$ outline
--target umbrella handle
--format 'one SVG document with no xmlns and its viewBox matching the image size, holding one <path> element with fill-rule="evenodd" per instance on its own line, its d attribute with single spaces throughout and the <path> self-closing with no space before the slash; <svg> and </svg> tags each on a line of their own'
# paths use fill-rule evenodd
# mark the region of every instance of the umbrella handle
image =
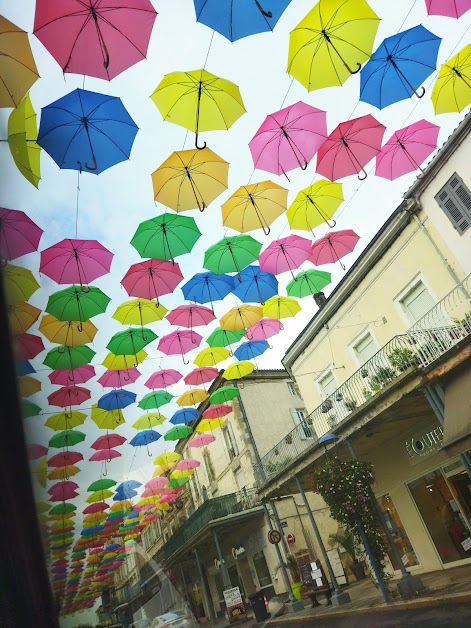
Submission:
<svg viewBox="0 0 471 628">
<path fill-rule="evenodd" d="M 329 228 L 332 229 L 336 226 L 336 221 L 334 220 L 333 219 L 331 223 L 327 220 L 325 221 Z"/>
<path fill-rule="evenodd" d="M 90 293 L 91 291 L 91 290 L 90 286 L 86 285 L 80 284 L 81 291 L 84 293 Z"/>
<path fill-rule="evenodd" d="M 358 179 L 361 181 L 363 181 L 367 178 L 367 174 L 363 167 L 360 171 L 360 172 L 362 175 L 363 176 L 358 175 Z"/>
<path fill-rule="evenodd" d="M 199 208 L 199 210 L 202 214 L 206 208 L 206 206 L 204 202 L 203 201 L 202 207 L 198 206 Z M 206 143 L 205 141 L 205 145 L 206 147 Z"/>
<path fill-rule="evenodd" d="M 202 146 L 198 145 L 198 132 L 196 132 L 195 141 L 195 146 L 198 150 L 202 150 L 202 149 L 206 148 L 207 145 L 206 140 Z M 202 211 L 204 210 L 199 210 Z"/>
<path fill-rule="evenodd" d="M 307 161 L 306 160 L 303 166 L 300 166 L 301 170 L 305 171 L 307 169 L 308 165 Z"/>
<path fill-rule="evenodd" d="M 257 7 L 262 14 L 262 15 L 266 17 L 271 18 L 273 17 L 273 15 L 271 11 L 265 11 L 258 1 L 256 0 L 254 0 Z"/>
<path fill-rule="evenodd" d="M 414 90 L 414 94 L 415 94 L 417 98 L 422 99 L 425 94 L 426 91 L 424 87 L 422 85 L 420 89 L 421 90 L 423 91 L 419 94 L 420 93 L 416 90 Z"/>
<path fill-rule="evenodd" d="M 97 170 L 97 163 L 95 155 L 92 149 L 92 152 L 93 166 L 89 166 L 85 161 L 84 166 L 88 169 L 86 170 L 92 171 Z"/>
</svg>

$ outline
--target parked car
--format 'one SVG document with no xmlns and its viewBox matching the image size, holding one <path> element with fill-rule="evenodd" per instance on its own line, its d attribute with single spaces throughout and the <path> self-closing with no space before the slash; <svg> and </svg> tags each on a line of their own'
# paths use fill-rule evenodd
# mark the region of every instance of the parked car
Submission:
<svg viewBox="0 0 471 628">
<path fill-rule="evenodd" d="M 164 614 L 155 618 L 152 623 L 151 628 L 199 628 L 199 624 L 189 612 L 181 610 L 175 610 Z"/>
</svg>

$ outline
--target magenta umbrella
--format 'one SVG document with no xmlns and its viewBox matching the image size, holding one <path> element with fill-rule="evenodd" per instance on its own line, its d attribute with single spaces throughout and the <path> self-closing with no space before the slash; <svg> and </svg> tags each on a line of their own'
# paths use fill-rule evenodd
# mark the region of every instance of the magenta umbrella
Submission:
<svg viewBox="0 0 471 628">
<path fill-rule="evenodd" d="M 425 120 L 421 120 L 409 126 L 396 131 L 383 146 L 380 152 L 376 157 L 376 176 L 394 180 L 403 175 L 418 169 L 423 173 L 421 165 L 430 154 L 436 149 L 440 127 Z"/>
<path fill-rule="evenodd" d="M 283 325 L 280 320 L 271 318 L 263 318 L 246 330 L 246 337 L 250 340 L 266 340 L 271 337 L 277 334 L 284 329 Z"/>
<path fill-rule="evenodd" d="M 361 181 L 368 177 L 364 168 L 367 164 L 380 150 L 383 137 L 385 130 L 385 126 L 376 120 L 371 114 L 340 123 L 318 150 L 316 172 L 333 181 L 356 173 Z"/>
<path fill-rule="evenodd" d="M 64 386 L 73 386 L 76 384 L 84 384 L 96 375 L 95 369 L 90 363 L 73 369 L 61 369 L 52 371 L 48 376 L 52 384 Z"/>
<path fill-rule="evenodd" d="M 313 243 L 310 261 L 317 266 L 332 263 L 339 261 L 342 268 L 345 270 L 345 267 L 340 259 L 349 253 L 353 251 L 360 237 L 352 230 L 342 230 L 335 232 L 331 232 Z"/>
<path fill-rule="evenodd" d="M 205 326 L 207 325 L 216 318 L 213 311 L 209 308 L 201 305 L 188 304 L 179 306 L 166 315 L 166 319 L 173 325 L 190 328 L 191 334 L 193 334 L 193 328 L 199 326 Z"/>
<path fill-rule="evenodd" d="M 212 405 L 204 411 L 202 415 L 204 419 L 210 419 L 221 418 L 229 414 L 233 411 L 231 406 L 223 404 L 216 404 Z"/>
<path fill-rule="evenodd" d="M 188 442 L 188 448 L 197 448 L 205 446 L 215 441 L 217 439 L 211 434 L 207 433 L 203 433 L 195 436 Z"/>
<path fill-rule="evenodd" d="M 176 383 L 182 378 L 182 374 L 178 371 L 174 369 L 163 369 L 152 374 L 145 383 L 145 386 L 151 389 L 166 389 L 167 387 Z"/>
<path fill-rule="evenodd" d="M 88 284 L 97 278 L 109 273 L 112 260 L 114 255 L 96 240 L 65 239 L 42 251 L 40 255 L 40 266 L 39 271 L 60 284 Z"/>
<path fill-rule="evenodd" d="M 79 488 L 78 484 L 69 480 L 59 482 L 51 486 L 47 491 L 52 497 L 51 501 L 65 501 L 73 498 L 73 497 L 79 495 L 74 491 Z"/>
<path fill-rule="evenodd" d="M 195 469 L 200 466 L 201 462 L 195 459 L 187 458 L 188 459 L 181 460 L 175 465 L 174 470 L 184 470 L 186 471 Z"/>
<path fill-rule="evenodd" d="M 107 433 L 106 435 L 101 436 L 97 439 L 89 446 L 92 448 L 97 450 L 110 449 L 121 445 L 126 442 L 126 438 L 120 435 L 115 433 L 111 434 Z"/>
<path fill-rule="evenodd" d="M 61 452 L 49 458 L 47 463 L 49 467 L 62 467 L 75 464 L 83 459 L 83 455 L 81 453 L 73 451 L 64 451 L 66 452 Z"/>
<path fill-rule="evenodd" d="M 184 377 L 184 382 L 189 385 L 196 386 L 203 385 L 212 381 L 218 376 L 219 372 L 217 368 L 211 367 L 201 367 L 193 370 Z"/>
<path fill-rule="evenodd" d="M 11 261 L 23 255 L 36 251 L 38 247 L 43 230 L 22 211 L 4 208 L 0 208 L 0 259 Z"/>
<path fill-rule="evenodd" d="M 15 336 L 15 347 L 19 355 L 21 360 L 29 360 L 35 358 L 39 353 L 45 349 L 42 338 L 33 334 L 26 333 Z"/>
<path fill-rule="evenodd" d="M 298 167 L 305 171 L 308 164 L 326 138 L 327 134 L 326 119 L 326 112 L 302 102 L 298 102 L 275 113 L 268 115 L 250 142 L 249 146 L 255 167 L 279 175 L 284 174 Z"/>
<path fill-rule="evenodd" d="M 177 493 L 173 492 L 167 495 L 163 495 L 158 501 L 158 503 L 169 503 L 177 500 L 179 496 Z"/>
<path fill-rule="evenodd" d="M 458 19 L 469 10 L 471 9 L 471 0 L 425 0 L 428 15 L 436 15 L 450 17 Z"/>
<path fill-rule="evenodd" d="M 156 14 L 150 0 L 101 0 L 97 1 L 67 0 L 56 2 L 49 0 L 37 0 L 34 24 L 34 33 L 60 65 L 63 72 L 75 73 L 110 80 L 136 63 L 146 58 L 148 45 Z"/>
<path fill-rule="evenodd" d="M 161 476 L 157 476 L 145 483 L 145 488 L 155 489 L 159 488 L 158 489 L 166 487 L 169 478 Z"/>
<path fill-rule="evenodd" d="M 47 396 L 49 405 L 61 407 L 70 407 L 80 405 L 92 397 L 89 390 L 83 387 L 71 386 L 65 386 Z"/>
<path fill-rule="evenodd" d="M 188 330 L 177 330 L 164 336 L 159 340 L 158 349 L 167 355 L 181 355 L 184 364 L 189 364 L 189 360 L 185 360 L 184 355 L 195 347 L 199 346 L 202 340 L 202 336 L 201 336 L 195 332 Z"/>
<path fill-rule="evenodd" d="M 100 449 L 93 454 L 89 459 L 91 461 L 110 461 L 110 460 L 121 456 L 121 453 L 113 449 Z"/>
<path fill-rule="evenodd" d="M 261 254 L 259 260 L 261 270 L 275 274 L 279 274 L 288 271 L 294 276 L 292 271 L 297 268 L 308 259 L 311 253 L 312 244 L 310 240 L 296 235 L 291 235 L 284 238 L 273 241 Z"/>
<path fill-rule="evenodd" d="M 28 447 L 28 459 L 31 460 L 35 460 L 48 454 L 48 448 L 42 445 L 36 444 L 29 444 Z"/>
<path fill-rule="evenodd" d="M 104 387 L 119 388 L 129 383 L 134 383 L 141 375 L 140 371 L 135 367 L 131 367 L 123 370 L 108 370 L 103 373 L 97 381 L 100 384 Z"/>
<path fill-rule="evenodd" d="M 127 272 L 121 282 L 128 295 L 143 298 L 150 300 L 156 298 L 158 304 L 158 297 L 167 294 L 172 294 L 183 279 L 178 263 L 154 259 L 150 259 L 132 265 Z"/>
</svg>

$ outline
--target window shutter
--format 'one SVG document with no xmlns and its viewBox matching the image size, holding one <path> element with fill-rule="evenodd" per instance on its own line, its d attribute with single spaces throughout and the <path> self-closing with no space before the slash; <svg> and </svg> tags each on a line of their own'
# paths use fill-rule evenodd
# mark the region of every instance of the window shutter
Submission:
<svg viewBox="0 0 471 628">
<path fill-rule="evenodd" d="M 443 210 L 456 230 L 462 235 L 468 229 L 471 224 L 471 195 L 467 187 L 459 176 L 454 174 L 442 189 L 435 197 L 436 201 Z"/>
<path fill-rule="evenodd" d="M 375 355 L 378 349 L 372 336 L 368 333 L 368 334 L 354 346 L 354 350 L 357 355 L 359 361 L 362 365 L 368 360 L 374 355 Z"/>
<path fill-rule="evenodd" d="M 420 319 L 435 306 L 435 302 L 423 283 L 419 282 L 404 298 L 401 302 L 414 323 Z"/>
</svg>

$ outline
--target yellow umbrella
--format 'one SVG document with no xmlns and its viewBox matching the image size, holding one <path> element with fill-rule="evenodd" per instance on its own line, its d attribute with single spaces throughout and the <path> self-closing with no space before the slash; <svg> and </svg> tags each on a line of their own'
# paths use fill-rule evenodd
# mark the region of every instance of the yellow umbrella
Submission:
<svg viewBox="0 0 471 628">
<path fill-rule="evenodd" d="M 63 411 L 50 416 L 44 424 L 55 431 L 59 431 L 72 429 L 84 423 L 87 415 L 79 411 Z"/>
<path fill-rule="evenodd" d="M 87 497 L 86 502 L 89 503 L 94 503 L 102 501 L 104 501 L 108 498 L 112 496 L 113 496 L 113 492 L 111 490 L 107 489 L 97 491 L 93 492 Z"/>
<path fill-rule="evenodd" d="M 11 333 L 15 335 L 26 333 L 29 329 L 39 317 L 41 310 L 25 301 L 24 301 L 8 306 L 8 314 Z"/>
<path fill-rule="evenodd" d="M 28 397 L 40 391 L 41 389 L 41 382 L 30 376 L 26 375 L 17 378 L 17 380 L 19 391 L 21 397 Z"/>
<path fill-rule="evenodd" d="M 101 513 L 92 513 L 88 515 L 87 515 L 83 518 L 83 522 L 84 524 L 88 524 L 92 523 L 93 525 L 97 525 L 107 519 L 107 514 L 103 512 L 99 512 Z"/>
<path fill-rule="evenodd" d="M 166 511 L 170 509 L 170 505 L 167 503 L 155 503 L 155 508 L 158 510 Z"/>
<path fill-rule="evenodd" d="M 38 328 L 41 333 L 51 342 L 68 346 L 73 347 L 85 344 L 92 342 L 98 330 L 96 326 L 90 321 L 61 321 L 49 314 L 45 314 L 42 318 Z"/>
<path fill-rule="evenodd" d="M 201 403 L 209 398 L 209 393 L 204 390 L 200 389 L 190 389 L 190 390 L 182 394 L 176 401 L 177 404 L 181 406 L 186 406 L 195 405 Z"/>
<path fill-rule="evenodd" d="M 174 452 L 164 452 L 156 457 L 154 460 L 154 465 L 165 465 L 171 463 L 176 463 L 181 457 L 178 453 Z"/>
<path fill-rule="evenodd" d="M 202 350 L 198 353 L 193 363 L 200 367 L 207 366 L 214 366 L 218 363 L 228 358 L 231 353 L 229 350 L 222 347 L 210 347 Z"/>
<path fill-rule="evenodd" d="M 270 233 L 270 226 L 282 213 L 286 211 L 288 190 L 270 181 L 264 181 L 259 183 L 242 186 L 221 206 L 222 212 L 223 225 L 243 233 L 262 228 L 266 236 Z"/>
<path fill-rule="evenodd" d="M 8 142 L 11 153 L 17 167 L 24 177 L 37 188 L 40 180 L 40 154 L 41 148 L 36 142 L 37 136 L 36 114 L 32 105 L 29 94 L 28 93 L 19 104 L 12 112 L 8 120 Z"/>
<path fill-rule="evenodd" d="M 157 465 L 153 473 L 152 477 L 158 477 L 175 466 L 176 463 L 170 463 L 172 464 L 161 466 L 163 465 Z M 155 462 L 154 460 L 154 464 L 156 464 Z"/>
<path fill-rule="evenodd" d="M 313 231 L 313 229 L 324 222 L 332 229 L 335 225 L 335 221 L 329 223 L 335 212 L 343 201 L 342 184 L 325 180 L 321 180 L 306 188 L 300 191 L 286 213 L 291 229 L 307 231 Z"/>
<path fill-rule="evenodd" d="M 471 103 L 471 44 L 467 44 L 464 48 L 442 65 L 432 91 L 431 98 L 436 114 L 451 112 L 460 112 Z"/>
<path fill-rule="evenodd" d="M 150 429 L 155 426 L 160 425 L 168 419 L 164 416 L 158 412 L 143 414 L 138 420 L 133 423 L 132 427 L 139 430 L 142 429 Z"/>
<path fill-rule="evenodd" d="M 48 517 L 50 521 L 60 521 L 64 519 L 71 519 L 75 517 L 76 515 L 75 510 L 74 512 L 58 514 L 56 515 L 49 515 L 49 517 Z"/>
<path fill-rule="evenodd" d="M 162 163 L 152 175 L 154 199 L 158 201 L 177 212 L 181 212 L 198 208 L 201 212 L 227 188 L 229 164 L 208 148 L 200 149 L 194 149 L 174 152 L 167 160 Z"/>
<path fill-rule="evenodd" d="M 216 76 L 203 69 L 185 72 L 174 72 L 166 74 L 150 97 L 159 110 L 164 120 L 169 121 L 196 133 L 195 146 L 198 149 L 198 133 L 204 131 L 229 129 L 236 120 L 244 113 L 245 109 L 238 86 L 230 81 Z M 205 143 L 201 148 L 207 147 Z"/>
<path fill-rule="evenodd" d="M 113 430 L 125 422 L 122 411 L 121 409 L 113 410 L 106 410 L 99 408 L 97 404 L 93 404 L 91 411 L 91 418 L 100 429 L 109 429 Z"/>
<path fill-rule="evenodd" d="M 255 365 L 248 361 L 240 361 L 230 365 L 223 373 L 222 377 L 227 380 L 236 380 L 241 378 L 253 372 Z"/>
<path fill-rule="evenodd" d="M 49 512 L 50 508 L 52 507 L 50 503 L 44 502 L 37 502 L 35 505 L 36 512 L 39 514 L 43 514 Z"/>
<path fill-rule="evenodd" d="M 39 463 L 37 470 L 37 479 L 39 484 L 44 488 L 46 487 L 47 481 L 47 456 L 43 456 L 45 457 L 42 457 Z"/>
<path fill-rule="evenodd" d="M 168 311 L 161 303 L 157 304 L 156 301 L 139 298 L 125 302 L 118 306 L 112 317 L 125 325 L 138 325 L 143 326 L 150 323 L 162 320 Z"/>
<path fill-rule="evenodd" d="M 170 479 L 179 479 L 183 478 L 190 477 L 194 474 L 194 469 L 190 469 L 186 470 L 178 470 L 172 471 L 169 476 Z"/>
<path fill-rule="evenodd" d="M 299 23 L 290 34 L 287 72 L 296 79 L 310 91 L 330 86 L 341 85 L 353 74 L 357 73 L 361 68 L 361 64 L 370 58 L 380 19 L 365 0 L 320 0 L 313 8 Z"/>
<path fill-rule="evenodd" d="M 127 510 L 132 509 L 132 503 L 128 500 L 120 500 L 116 502 L 110 507 L 110 512 L 113 512 L 123 510 Z"/>
<path fill-rule="evenodd" d="M 265 317 L 279 319 L 295 316 L 301 309 L 298 301 L 293 298 L 280 296 L 274 296 L 266 301 L 263 307 L 263 314 Z"/>
<path fill-rule="evenodd" d="M 2 268 L 6 300 L 9 305 L 13 305 L 23 301 L 27 301 L 40 287 L 32 272 L 25 268 L 8 263 Z"/>
<path fill-rule="evenodd" d="M 196 432 L 203 433 L 208 431 L 212 431 L 222 426 L 225 422 L 225 420 L 221 418 L 217 418 L 213 419 L 202 419 L 199 423 L 195 430 Z"/>
<path fill-rule="evenodd" d="M 234 307 L 221 317 L 220 321 L 220 328 L 229 331 L 236 331 L 249 328 L 261 319 L 264 314 L 262 307 L 244 304 Z"/>
<path fill-rule="evenodd" d="M 140 350 L 136 355 L 116 355 L 110 352 L 105 358 L 101 364 L 110 370 L 125 370 L 143 362 L 147 356 L 147 354 L 144 350 Z"/>
<path fill-rule="evenodd" d="M 75 475 L 81 471 L 81 469 L 75 465 L 67 465 L 63 467 L 58 467 L 49 472 L 47 476 L 49 480 L 65 480 Z"/>
<path fill-rule="evenodd" d="M 17 107 L 20 102 L 30 88 L 39 77 L 37 69 L 32 53 L 27 33 L 1 15 L 0 17 L 0 107 Z"/>
</svg>

